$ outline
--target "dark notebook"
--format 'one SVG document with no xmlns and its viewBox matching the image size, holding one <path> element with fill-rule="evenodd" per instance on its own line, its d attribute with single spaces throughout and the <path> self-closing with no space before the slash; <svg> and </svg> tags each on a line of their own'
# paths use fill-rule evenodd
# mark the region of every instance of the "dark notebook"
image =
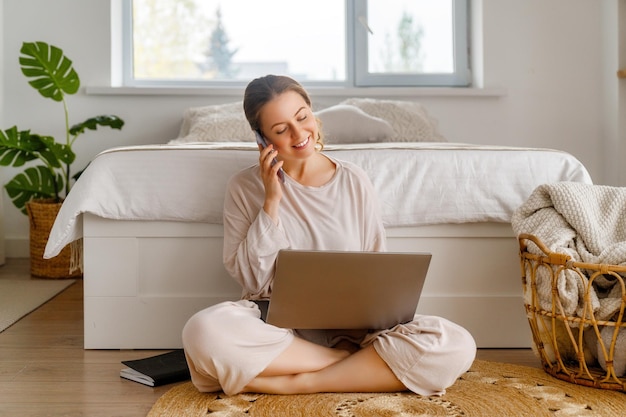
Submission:
<svg viewBox="0 0 626 417">
<path fill-rule="evenodd" d="M 142 359 L 125 361 L 121 362 L 128 367 L 123 369 L 119 372 L 121 377 L 150 386 L 157 386 L 190 379 L 190 374 L 183 349 L 179 349 L 167 353 Z"/>
</svg>

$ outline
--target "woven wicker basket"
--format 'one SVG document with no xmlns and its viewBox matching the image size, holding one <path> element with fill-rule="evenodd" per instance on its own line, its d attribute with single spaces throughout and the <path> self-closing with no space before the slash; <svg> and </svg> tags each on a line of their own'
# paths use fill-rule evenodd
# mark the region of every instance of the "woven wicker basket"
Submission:
<svg viewBox="0 0 626 417">
<path fill-rule="evenodd" d="M 35 277 L 57 279 L 82 277 L 82 271 L 78 268 L 74 271 L 71 270 L 72 262 L 72 251 L 69 245 L 64 248 L 58 256 L 47 260 L 43 258 L 44 251 L 53 225 L 62 203 L 49 200 L 42 199 L 29 201 L 26 206 L 30 222 L 30 253 L 31 275 Z"/>
<path fill-rule="evenodd" d="M 626 275 L 626 267 L 574 262 L 569 255 L 552 252 L 534 235 L 522 234 L 519 239 L 522 280 L 524 291 L 525 307 L 533 338 L 533 344 L 546 372 L 559 379 L 580 385 L 626 392 L 626 376 L 619 371 L 614 358 L 618 358 L 621 363 L 626 357 L 626 343 L 618 343 L 618 339 L 626 341 L 626 334 L 619 338 L 621 332 L 625 332 L 624 312 L 626 303 L 626 289 L 623 278 L 620 274 Z M 616 280 L 615 285 L 621 286 L 621 305 L 611 320 L 597 320 L 591 307 L 590 291 L 595 280 L 602 276 Z M 578 317 L 565 314 L 559 293 L 558 281 L 566 271 L 585 284 L 583 313 Z M 537 289 L 538 275 L 551 280 L 552 296 L 550 312 L 541 307 Z M 529 242 L 533 242 L 542 254 L 528 252 Z"/>
</svg>

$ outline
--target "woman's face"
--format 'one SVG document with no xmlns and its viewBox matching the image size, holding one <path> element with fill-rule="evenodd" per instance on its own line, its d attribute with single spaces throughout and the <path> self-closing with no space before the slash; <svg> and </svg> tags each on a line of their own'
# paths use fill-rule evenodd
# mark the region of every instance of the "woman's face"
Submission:
<svg viewBox="0 0 626 417">
<path fill-rule="evenodd" d="M 302 96 L 295 91 L 286 91 L 265 104 L 262 108 L 260 114 L 260 126 L 263 134 L 278 152 L 278 158 L 286 161 L 306 158 L 315 152 L 316 139 L 319 135 L 319 128 L 311 109 Z"/>
</svg>

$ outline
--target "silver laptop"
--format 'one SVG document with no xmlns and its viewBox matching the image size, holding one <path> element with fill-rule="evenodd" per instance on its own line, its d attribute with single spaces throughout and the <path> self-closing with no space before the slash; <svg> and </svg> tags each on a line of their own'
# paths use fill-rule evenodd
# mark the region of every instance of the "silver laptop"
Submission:
<svg viewBox="0 0 626 417">
<path fill-rule="evenodd" d="M 425 280 L 431 257 L 430 253 L 356 252 L 283 250 L 279 252 L 266 322 L 280 327 L 298 329 L 384 329 L 413 319 Z"/>
</svg>

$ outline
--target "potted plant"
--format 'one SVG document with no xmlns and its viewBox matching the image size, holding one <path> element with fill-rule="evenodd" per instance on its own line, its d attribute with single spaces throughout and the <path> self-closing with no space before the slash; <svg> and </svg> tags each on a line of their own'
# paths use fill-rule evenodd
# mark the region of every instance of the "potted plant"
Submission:
<svg viewBox="0 0 626 417">
<path fill-rule="evenodd" d="M 71 60 L 66 57 L 60 48 L 43 42 L 24 42 L 21 47 L 19 61 L 22 73 L 30 80 L 29 84 L 43 96 L 63 104 L 65 129 L 65 136 L 60 142 L 51 136 L 36 134 L 28 130 L 23 130 L 15 126 L 0 132 L 0 166 L 27 167 L 6 183 L 5 188 L 14 205 L 25 214 L 29 215 L 31 225 L 30 234 L 31 274 L 38 277 L 59 278 L 80 275 L 80 271 L 70 271 L 71 254 L 68 247 L 61 254 L 53 259 L 43 260 L 43 252 L 53 223 L 64 199 L 70 191 L 72 184 L 78 177 L 82 171 L 72 175 L 71 168 L 76 156 L 72 148 L 76 140 L 86 129 L 95 130 L 100 126 L 107 126 L 116 129 L 121 129 L 124 123 L 118 116 L 106 115 L 90 118 L 81 123 L 70 126 L 66 96 L 79 92 L 80 80 Z M 37 165 L 29 162 L 38 161 Z"/>
</svg>

